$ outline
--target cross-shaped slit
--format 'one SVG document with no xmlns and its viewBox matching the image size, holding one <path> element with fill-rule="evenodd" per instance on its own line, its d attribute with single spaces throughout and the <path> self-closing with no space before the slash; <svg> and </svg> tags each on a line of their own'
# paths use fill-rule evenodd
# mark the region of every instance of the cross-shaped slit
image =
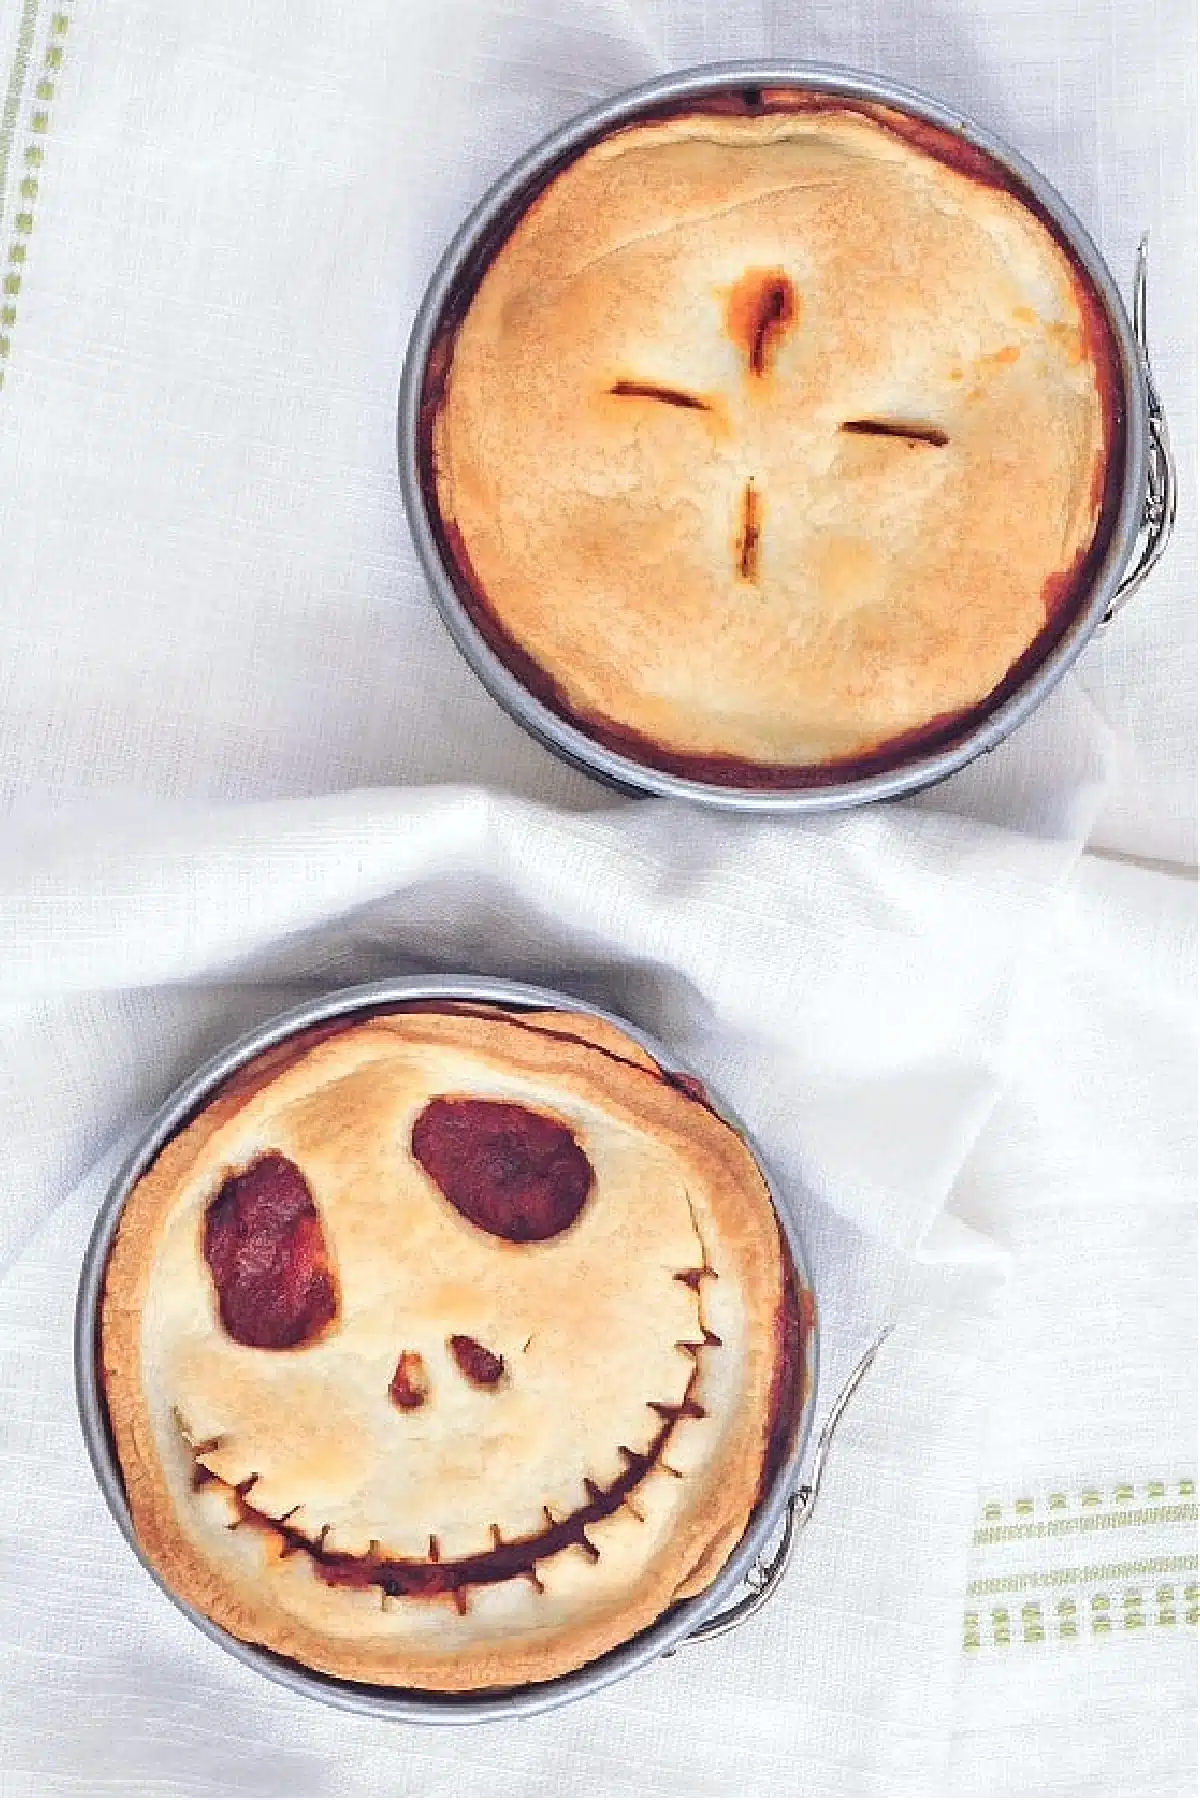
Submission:
<svg viewBox="0 0 1200 1800">
<path fill-rule="evenodd" d="M 646 399 L 685 409 L 710 411 L 711 407 L 705 400 L 687 391 L 660 384 L 621 379 L 617 381 L 609 391 L 614 396 L 618 397 Z"/>
<path fill-rule="evenodd" d="M 845 420 L 839 428 L 844 432 L 852 434 L 890 437 L 940 448 L 946 446 L 949 441 L 947 434 L 939 428 L 930 425 L 914 422 L 874 419 Z"/>
<path fill-rule="evenodd" d="M 744 581 L 758 582 L 761 538 L 761 509 L 759 495 L 752 478 L 745 485 L 742 500 L 741 528 L 736 544 L 739 577 Z"/>
<path fill-rule="evenodd" d="M 781 269 L 751 268 L 741 277 L 730 292 L 726 321 L 729 335 L 744 355 L 749 373 L 756 377 L 766 377 L 779 343 L 799 321 L 800 300 L 791 278 Z"/>
</svg>

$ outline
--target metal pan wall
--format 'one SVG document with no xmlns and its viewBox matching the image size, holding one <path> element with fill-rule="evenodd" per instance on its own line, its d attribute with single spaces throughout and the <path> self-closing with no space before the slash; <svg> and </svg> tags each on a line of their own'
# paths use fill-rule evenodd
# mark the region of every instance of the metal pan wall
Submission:
<svg viewBox="0 0 1200 1800">
<path fill-rule="evenodd" d="M 846 68 L 807 63 L 750 61 L 704 67 L 659 78 L 591 108 L 536 145 L 497 181 L 459 228 L 429 283 L 412 328 L 399 394 L 398 441 L 400 480 L 412 536 L 436 605 L 455 643 L 486 688 L 514 719 L 563 760 L 620 791 L 673 797 L 736 811 L 788 813 L 825 811 L 906 794 L 942 780 L 995 746 L 1038 707 L 1074 661 L 1096 629 L 1161 554 L 1174 516 L 1174 483 L 1161 409 L 1149 383 L 1146 362 L 1112 275 L 1086 230 L 1051 184 L 1018 153 L 956 111 L 888 80 Z M 1125 437 L 1120 504 L 1090 594 L 1064 633 L 1019 685 L 949 746 L 917 753 L 880 772 L 790 789 L 730 787 L 659 770 L 600 744 L 530 693 L 484 639 L 460 597 L 442 555 L 421 470 L 421 405 L 428 363 L 444 320 L 464 306 L 487 263 L 489 245 L 521 212 L 525 199 L 556 166 L 608 132 L 672 102 L 686 102 L 749 86 L 798 88 L 886 105 L 933 124 L 986 153 L 1010 175 L 1054 226 L 1092 282 L 1106 313 L 1120 357 Z M 1157 467 L 1150 459 L 1161 447 L 1171 479 L 1169 515 L 1149 551 L 1138 544 L 1154 502 Z"/>
</svg>

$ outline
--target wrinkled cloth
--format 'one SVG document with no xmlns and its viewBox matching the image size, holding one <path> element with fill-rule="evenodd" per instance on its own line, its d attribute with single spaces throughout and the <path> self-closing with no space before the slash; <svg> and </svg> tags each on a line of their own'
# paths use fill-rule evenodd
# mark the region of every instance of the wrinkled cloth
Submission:
<svg viewBox="0 0 1200 1800">
<path fill-rule="evenodd" d="M 395 388 L 420 290 L 458 219 L 520 150 L 589 101 L 676 66 L 750 53 L 849 62 L 932 91 L 1003 134 L 1059 184 L 1125 282 L 1139 234 L 1151 231 L 1151 339 L 1185 477 L 1194 469 L 1192 98 L 1184 6 L 923 0 L 797 9 L 753 0 L 529 0 L 523 12 L 474 0 L 285 0 L 103 9 L 90 0 L 9 0 L 0 31 L 0 804 L 0 1792 L 15 1794 L 1179 1794 L 1195 1785 L 1188 1702 L 1195 1644 L 1194 1175 L 1195 538 L 1187 506 L 1163 569 L 1026 727 L 959 778 L 910 802 L 806 821 L 745 818 L 615 799 L 538 748 L 482 693 L 437 622 L 404 526 L 395 471 Z M 544 1719 L 438 1732 L 335 1713 L 263 1682 L 198 1634 L 139 1570 L 102 1506 L 74 1417 L 70 1362 L 74 1287 L 93 1218 L 117 1163 L 171 1087 L 230 1037 L 310 994 L 375 977 L 431 969 L 545 981 L 641 1023 L 709 1081 L 750 1125 L 808 1244 L 823 1317 L 820 1411 L 880 1325 L 896 1327 L 840 1428 L 819 1504 L 782 1590 L 753 1623 Z"/>
</svg>

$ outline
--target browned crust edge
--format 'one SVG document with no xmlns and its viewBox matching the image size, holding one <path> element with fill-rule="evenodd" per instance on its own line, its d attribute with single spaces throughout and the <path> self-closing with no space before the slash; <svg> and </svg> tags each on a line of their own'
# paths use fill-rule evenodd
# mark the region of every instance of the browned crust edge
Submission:
<svg viewBox="0 0 1200 1800">
<path fill-rule="evenodd" d="M 540 172 L 493 221 L 474 246 L 437 327 L 425 365 L 418 410 L 416 467 L 427 519 L 445 571 L 462 606 L 484 642 L 534 699 L 600 746 L 647 768 L 715 786 L 772 791 L 828 787 L 867 778 L 962 742 L 1027 682 L 1061 643 L 1086 607 L 1120 512 L 1124 483 L 1126 426 L 1121 358 L 1104 303 L 1061 226 L 1020 180 L 984 150 L 940 126 L 897 107 L 811 89 L 748 85 L 652 106 L 573 147 Z M 654 122 L 699 115 L 750 116 L 772 113 L 851 113 L 866 118 L 973 181 L 1009 193 L 1037 219 L 1069 261 L 1084 328 L 1084 351 L 1095 371 L 1103 422 L 1103 449 L 1097 473 L 1099 511 L 1093 536 L 1069 567 L 1046 580 L 1046 624 L 993 690 L 973 707 L 941 715 L 922 726 L 891 737 L 870 751 L 817 764 L 767 764 L 730 756 L 675 752 L 647 735 L 600 714 L 575 708 L 558 682 L 517 642 L 493 607 L 456 523 L 442 514 L 437 482 L 435 438 L 460 327 L 489 266 L 526 212 L 569 165 L 607 139 Z"/>
<path fill-rule="evenodd" d="M 208 1562 L 183 1526 L 162 1468 L 140 1381 L 141 1310 L 157 1248 L 158 1231 L 175 1194 L 219 1130 L 263 1089 L 321 1059 L 331 1040 L 375 1029 L 357 1019 L 299 1033 L 300 1055 L 288 1039 L 237 1070 L 140 1178 L 126 1201 L 109 1256 L 101 1303 L 99 1362 L 100 1383 L 136 1535 L 151 1565 L 175 1594 L 236 1637 L 341 1679 L 446 1692 L 507 1688 L 550 1680 L 596 1658 L 647 1628 L 678 1599 L 702 1591 L 715 1577 L 744 1532 L 760 1494 L 772 1423 L 768 1407 L 778 1384 L 774 1332 L 762 1332 L 763 1349 L 746 1375 L 758 1403 L 743 1408 L 690 1511 L 627 1602 L 577 1626 L 565 1625 L 540 1642 L 533 1635 L 463 1652 L 451 1660 L 408 1651 L 390 1640 L 340 1642 L 299 1622 Z M 454 1012 L 405 1019 L 398 1011 L 377 1022 L 386 1030 L 429 1033 L 440 1043 L 463 1032 L 522 1065 L 544 1069 L 547 1038 L 560 1073 L 591 1071 L 595 1087 L 626 1111 L 621 1092 L 638 1089 L 637 1114 L 683 1143 L 706 1139 L 704 1155 L 720 1178 L 711 1185 L 724 1256 L 738 1268 L 751 1318 L 775 1317 L 781 1301 L 781 1237 L 762 1173 L 739 1137 L 706 1107 L 669 1083 L 646 1053 L 606 1023 L 571 1014 L 546 1014 L 540 1031 L 530 1015 L 491 1015 L 462 1002 Z M 578 1024 L 596 1029 L 604 1043 L 591 1043 L 573 1028 Z"/>
</svg>

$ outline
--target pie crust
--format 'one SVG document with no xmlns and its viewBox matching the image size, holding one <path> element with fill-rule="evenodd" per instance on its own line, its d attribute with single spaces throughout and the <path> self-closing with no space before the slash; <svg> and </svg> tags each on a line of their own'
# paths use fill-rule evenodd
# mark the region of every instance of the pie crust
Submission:
<svg viewBox="0 0 1200 1800">
<path fill-rule="evenodd" d="M 743 1534 L 802 1401 L 810 1297 L 794 1288 L 769 1194 L 754 1158 L 693 1085 L 678 1082 L 614 1027 L 586 1016 L 443 1004 L 305 1031 L 242 1068 L 160 1154 L 127 1198 L 105 1272 L 100 1343 L 101 1380 L 134 1526 L 145 1556 L 176 1595 L 238 1637 L 340 1678 L 407 1688 L 474 1691 L 548 1680 L 606 1652 L 712 1581 Z M 524 1205 L 525 1164 L 479 1148 L 478 1119 L 530 1119 L 574 1182 L 571 1217 L 522 1242 L 480 1212 L 493 1177 Z M 243 1242 L 245 1189 L 282 1171 L 300 1193 L 305 1257 L 317 1232 L 322 1249 L 306 1289 L 304 1257 L 263 1272 L 256 1241 Z M 300 1341 L 264 1340 L 277 1326 L 276 1299 L 302 1334 Z"/>
<path fill-rule="evenodd" d="M 1003 168 L 962 140 L 900 112 L 796 90 L 756 91 L 614 129 L 561 164 L 496 227 L 444 318 L 426 369 L 419 450 L 426 501 L 444 562 L 475 625 L 527 690 L 595 739 L 648 765 L 717 783 L 768 787 L 815 784 L 886 766 L 955 737 L 1017 685 L 1064 633 L 1088 595 L 1116 513 L 1123 456 L 1120 363 L 1103 304 L 1056 228 Z"/>
</svg>

